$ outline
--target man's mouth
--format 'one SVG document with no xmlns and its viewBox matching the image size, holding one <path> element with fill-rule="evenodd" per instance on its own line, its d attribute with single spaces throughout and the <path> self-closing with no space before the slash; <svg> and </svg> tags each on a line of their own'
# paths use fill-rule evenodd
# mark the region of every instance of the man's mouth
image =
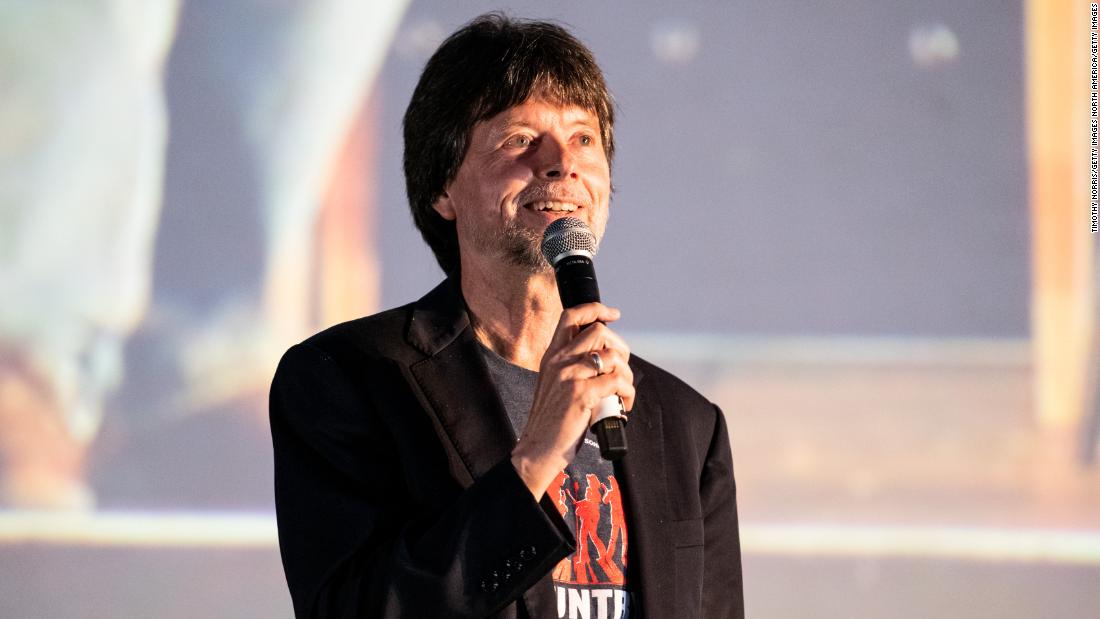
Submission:
<svg viewBox="0 0 1100 619">
<path fill-rule="evenodd" d="M 577 211 L 580 207 L 576 204 L 569 202 L 550 200 L 552 201 L 536 201 L 525 205 L 526 208 L 537 211 L 571 213 Z"/>
</svg>

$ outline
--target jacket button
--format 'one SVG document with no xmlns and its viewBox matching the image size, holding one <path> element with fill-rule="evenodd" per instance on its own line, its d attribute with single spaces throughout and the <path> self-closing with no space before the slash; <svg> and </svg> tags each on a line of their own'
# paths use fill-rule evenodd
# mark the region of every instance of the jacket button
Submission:
<svg viewBox="0 0 1100 619">
<path fill-rule="evenodd" d="M 527 560 L 528 558 L 528 553 L 526 549 L 521 549 L 518 554 L 519 559 L 523 561 Z"/>
<path fill-rule="evenodd" d="M 503 564 L 506 571 L 507 570 L 511 570 L 514 566 L 514 562 L 510 559 L 506 559 Z"/>
<path fill-rule="evenodd" d="M 535 546 L 530 546 L 528 550 L 529 553 L 531 557 L 533 557 L 537 555 L 537 550 Z"/>
</svg>

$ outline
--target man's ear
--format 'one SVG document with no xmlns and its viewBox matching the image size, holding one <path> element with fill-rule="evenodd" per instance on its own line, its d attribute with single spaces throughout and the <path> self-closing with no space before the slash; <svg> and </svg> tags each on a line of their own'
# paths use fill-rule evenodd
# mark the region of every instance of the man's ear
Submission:
<svg viewBox="0 0 1100 619">
<path fill-rule="evenodd" d="M 440 196 L 438 196 L 432 204 L 432 208 L 444 219 L 450 221 L 454 221 L 456 218 L 456 214 L 453 203 L 450 198 L 448 193 L 444 191 Z"/>
</svg>

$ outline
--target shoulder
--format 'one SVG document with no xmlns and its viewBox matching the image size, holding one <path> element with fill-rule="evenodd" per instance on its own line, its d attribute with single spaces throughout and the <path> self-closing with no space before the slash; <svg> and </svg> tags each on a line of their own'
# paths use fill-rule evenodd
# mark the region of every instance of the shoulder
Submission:
<svg viewBox="0 0 1100 619">
<path fill-rule="evenodd" d="M 632 354 L 630 364 L 635 373 L 637 393 L 636 400 L 647 413 L 658 410 L 667 439 L 674 441 L 684 448 L 692 444 L 691 450 L 705 452 L 713 437 L 721 429 L 723 412 L 707 398 L 679 377 L 640 357 Z"/>
<path fill-rule="evenodd" d="M 285 351 L 277 364 L 273 385 L 300 381 L 312 384 L 322 380 L 329 381 L 341 378 L 357 383 L 365 373 L 389 372 L 395 362 L 399 365 L 410 365 L 421 358 L 420 353 L 406 342 L 406 334 L 412 303 L 371 315 L 336 324 L 308 337 Z"/>
<path fill-rule="evenodd" d="M 713 414 L 708 412 L 714 409 L 714 405 L 704 396 L 683 380 L 664 369 L 636 355 L 631 354 L 630 365 L 639 379 L 638 388 L 648 394 L 654 395 L 660 398 L 662 404 L 675 405 L 677 409 L 688 411 L 699 411 L 705 414 Z"/>
<path fill-rule="evenodd" d="M 286 356 L 297 355 L 315 356 L 322 359 L 329 358 L 338 362 L 357 360 L 404 357 L 411 352 L 405 337 L 412 308 L 412 303 L 375 314 L 351 320 L 331 326 L 307 338 L 287 351 Z"/>
<path fill-rule="evenodd" d="M 278 363 L 271 385 L 270 398 L 272 411 L 281 410 L 296 414 L 308 411 L 311 418 L 316 418 L 320 411 L 329 411 L 330 416 L 357 411 L 368 392 L 367 385 L 387 385 L 393 383 L 397 365 L 416 358 L 416 351 L 404 341 L 405 326 L 411 307 L 407 305 L 331 326 L 309 337 L 285 351 Z"/>
</svg>

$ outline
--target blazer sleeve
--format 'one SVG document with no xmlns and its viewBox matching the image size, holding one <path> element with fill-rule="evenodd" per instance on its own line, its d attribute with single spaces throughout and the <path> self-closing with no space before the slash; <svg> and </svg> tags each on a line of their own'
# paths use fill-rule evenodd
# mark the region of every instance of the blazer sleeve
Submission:
<svg viewBox="0 0 1100 619">
<path fill-rule="evenodd" d="M 573 548 L 572 537 L 557 514 L 535 501 L 507 458 L 437 509 L 412 508 L 404 483 L 403 466 L 417 466 L 419 462 L 403 462 L 367 395 L 371 379 L 353 381 L 332 355 L 306 342 L 289 349 L 278 365 L 270 393 L 270 414 L 275 466 L 275 499 L 281 557 L 297 617 L 481 617 L 495 614 L 524 593 Z"/>
<path fill-rule="evenodd" d="M 724 414 L 717 406 L 713 406 L 716 417 L 715 429 L 708 450 L 701 476 L 700 490 L 704 521 L 704 560 L 702 616 L 709 618 L 744 618 L 744 606 L 738 520 L 736 504 L 736 492 L 729 436 Z"/>
</svg>

